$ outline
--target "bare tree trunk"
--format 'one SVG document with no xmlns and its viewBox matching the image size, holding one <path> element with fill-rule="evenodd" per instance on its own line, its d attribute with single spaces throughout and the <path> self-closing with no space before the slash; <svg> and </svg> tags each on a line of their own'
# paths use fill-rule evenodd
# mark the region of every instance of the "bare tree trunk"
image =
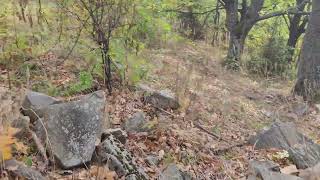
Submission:
<svg viewBox="0 0 320 180">
<path fill-rule="evenodd" d="M 298 67 L 298 75 L 296 84 L 294 90 L 296 94 L 301 95 L 307 100 L 316 102 L 320 100 L 320 41 L 320 0 L 313 0 L 312 5 L 312 12 L 309 21 L 309 25 L 308 25 L 301 52 Z"/>
<path fill-rule="evenodd" d="M 256 0 L 252 1 L 249 7 L 246 1 L 242 1 L 242 8 L 240 12 L 240 17 L 239 19 L 238 6 L 238 0 L 231 0 L 229 1 L 225 1 L 226 16 L 226 20 L 227 28 L 230 32 L 230 36 L 228 52 L 226 61 L 226 65 L 233 69 L 238 69 L 240 66 L 241 57 L 243 53 L 245 41 L 248 34 L 254 25 L 258 22 L 259 18 L 259 13 L 263 6 L 264 0 Z"/>
</svg>

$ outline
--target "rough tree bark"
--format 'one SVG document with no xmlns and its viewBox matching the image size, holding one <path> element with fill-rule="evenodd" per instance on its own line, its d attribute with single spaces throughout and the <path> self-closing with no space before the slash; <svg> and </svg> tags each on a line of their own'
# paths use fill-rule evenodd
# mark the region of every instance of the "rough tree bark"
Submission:
<svg viewBox="0 0 320 180">
<path fill-rule="evenodd" d="M 301 14 L 294 14 L 290 16 L 288 16 L 289 18 L 289 37 L 287 42 L 287 46 L 291 49 L 289 49 L 288 61 L 289 63 L 293 62 L 294 50 L 298 41 L 301 36 L 305 31 L 308 20 L 308 16 Z M 303 12 L 307 4 L 303 4 L 300 8 L 299 10 Z M 296 4 L 302 4 L 303 0 L 296 0 Z"/>
<path fill-rule="evenodd" d="M 301 95 L 307 100 L 312 101 L 320 101 L 320 0 L 313 0 L 312 5 L 312 12 L 310 16 L 309 22 L 304 39 L 298 65 L 298 72 L 297 81 L 294 90 L 296 94 Z"/>
<path fill-rule="evenodd" d="M 234 64 L 233 62 L 239 62 L 241 58 L 243 52 L 244 46 L 245 41 L 248 34 L 252 28 L 260 18 L 259 13 L 263 6 L 265 0 L 252 0 L 249 6 L 246 0 L 243 0 L 241 4 L 242 7 L 239 15 L 238 10 L 238 0 L 224 0 L 225 7 L 226 11 L 226 21 L 227 27 L 230 33 L 230 38 L 228 51 L 227 58 L 227 62 Z"/>
</svg>

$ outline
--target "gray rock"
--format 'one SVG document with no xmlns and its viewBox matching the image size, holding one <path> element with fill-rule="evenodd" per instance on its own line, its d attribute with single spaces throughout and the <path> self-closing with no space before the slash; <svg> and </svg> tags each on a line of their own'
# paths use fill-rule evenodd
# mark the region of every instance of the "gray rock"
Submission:
<svg viewBox="0 0 320 180">
<path fill-rule="evenodd" d="M 22 138 L 26 137 L 29 132 L 30 118 L 27 116 L 20 115 L 18 118 L 11 122 L 11 126 L 15 128 L 19 128 L 21 130 L 14 136 L 21 138 Z"/>
<path fill-rule="evenodd" d="M 184 180 L 180 170 L 179 169 L 176 165 L 177 164 L 169 164 L 161 173 L 159 177 L 159 180 Z"/>
<path fill-rule="evenodd" d="M 300 144 L 306 142 L 306 141 L 311 142 L 311 140 L 305 137 L 300 133 L 297 131 L 296 127 L 293 123 L 289 122 L 285 123 L 281 122 L 276 122 L 272 124 L 270 128 L 261 132 L 256 136 L 253 137 L 248 140 L 251 145 L 255 145 L 256 150 L 257 149 L 264 149 L 275 148 L 283 150 L 287 150 L 289 149 L 296 144 Z"/>
<path fill-rule="evenodd" d="M 147 164 L 151 166 L 155 166 L 159 164 L 159 160 L 158 156 L 154 155 L 151 155 L 147 156 L 145 160 Z"/>
<path fill-rule="evenodd" d="M 171 91 L 167 89 L 159 91 L 157 91 L 151 88 L 147 85 L 143 84 L 139 84 L 136 86 L 136 90 L 142 92 L 143 92 L 144 100 L 145 102 L 150 104 L 156 107 L 164 109 L 177 109 L 181 106 L 180 105 L 174 93 Z"/>
<path fill-rule="evenodd" d="M 193 179 L 191 175 L 187 172 L 182 171 L 178 168 L 176 164 L 172 163 L 171 163 L 161 172 L 158 179 L 161 180 L 189 180 Z"/>
<path fill-rule="evenodd" d="M 66 170 L 75 166 L 81 165 L 91 160 L 92 155 L 95 149 L 95 143 L 101 136 L 101 125 L 104 118 L 105 97 L 103 91 L 98 91 L 84 97 L 78 101 L 74 101 L 65 103 L 50 105 L 47 108 L 43 109 L 43 118 L 38 120 L 36 124 L 36 132 L 39 138 L 41 136 L 43 142 L 49 142 L 47 145 L 49 151 L 55 156 L 55 160 Z M 45 140 L 47 134 L 48 141 Z M 45 130 L 43 127 L 44 124 Z"/>
<path fill-rule="evenodd" d="M 102 133 L 102 139 L 101 137 L 102 141 L 103 141 L 109 137 L 111 135 L 116 139 L 120 141 L 123 144 L 125 144 L 128 136 L 126 132 L 119 128 L 115 128 L 117 129 L 108 129 Z"/>
<path fill-rule="evenodd" d="M 253 171 L 251 172 L 254 173 L 256 175 L 260 174 L 261 171 L 265 170 L 277 172 L 280 172 L 280 168 L 279 165 L 271 161 L 261 161 L 251 160 L 249 163 L 249 169 Z"/>
<path fill-rule="evenodd" d="M 137 176 L 135 174 L 131 174 L 131 175 L 125 177 L 125 180 L 138 180 Z"/>
<path fill-rule="evenodd" d="M 181 106 L 180 105 L 177 99 L 174 94 L 174 93 L 169 90 L 160 90 L 162 91 L 152 93 L 151 95 L 147 96 L 145 96 L 145 102 L 148 103 L 149 103 L 156 107 L 164 109 L 177 109 Z"/>
<path fill-rule="evenodd" d="M 99 159 L 100 163 L 106 162 L 109 168 L 109 169 L 114 171 L 121 177 L 133 174 L 138 178 L 136 179 L 148 179 L 148 177 L 137 165 L 134 161 L 132 155 L 123 147 L 125 146 L 118 141 L 117 140 L 116 141 L 112 135 L 105 139 L 98 147 L 97 145 L 96 151 L 97 159 Z"/>
<path fill-rule="evenodd" d="M 25 116 L 29 116 L 32 123 L 38 120 L 38 116 L 41 118 L 43 115 L 43 109 L 49 106 L 50 105 L 59 103 L 60 101 L 54 98 L 41 93 L 30 91 L 28 91 L 23 102 L 22 107 L 22 112 Z"/>
<path fill-rule="evenodd" d="M 13 159 L 10 160 L 6 161 L 5 161 L 3 166 L 6 170 L 10 171 L 10 173 L 14 174 L 16 177 L 16 179 L 20 179 L 39 180 L 45 180 L 49 179 L 45 177 L 39 172 L 33 168 L 26 167 L 25 165 Z M 18 178 L 19 177 L 21 178 Z"/>
<path fill-rule="evenodd" d="M 319 163 L 313 167 L 303 170 L 300 171 L 299 176 L 306 180 L 319 180 L 320 174 L 320 163 Z"/>
<path fill-rule="evenodd" d="M 139 91 L 145 94 L 146 96 L 149 92 L 149 95 L 155 92 L 156 91 L 147 85 L 145 84 L 141 84 L 141 83 L 137 85 L 135 89 L 137 90 L 135 91 Z"/>
<path fill-rule="evenodd" d="M 128 132 L 132 133 L 137 132 L 143 132 L 147 131 L 146 124 L 147 126 L 148 121 L 146 120 L 144 112 L 137 112 L 130 118 L 126 121 L 124 125 L 124 129 Z"/>
<path fill-rule="evenodd" d="M 295 103 L 297 104 L 293 104 L 292 107 L 292 112 L 299 116 L 301 116 L 305 115 L 308 111 L 309 107 L 307 103 Z"/>
<path fill-rule="evenodd" d="M 320 162 L 320 145 L 318 144 L 307 142 L 306 143 L 297 145 L 293 147 L 288 150 L 290 158 L 291 158 L 298 169 L 304 169 L 309 168 L 314 166 L 318 163 Z"/>
<path fill-rule="evenodd" d="M 270 161 L 259 161 L 251 160 L 249 163 L 249 175 L 248 180 L 261 180 L 259 179 L 266 180 L 302 180 L 301 178 L 294 176 L 283 174 L 279 173 L 280 170 L 279 165 L 276 164 Z"/>
</svg>

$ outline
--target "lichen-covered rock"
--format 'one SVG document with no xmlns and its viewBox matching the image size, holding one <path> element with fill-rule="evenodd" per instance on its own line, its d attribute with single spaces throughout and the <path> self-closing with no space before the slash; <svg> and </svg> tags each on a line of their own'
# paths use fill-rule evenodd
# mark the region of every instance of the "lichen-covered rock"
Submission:
<svg viewBox="0 0 320 180">
<path fill-rule="evenodd" d="M 126 132 L 119 128 L 115 128 L 117 129 L 109 129 L 105 130 L 102 134 L 102 139 L 101 137 L 102 141 L 103 141 L 109 137 L 109 136 L 113 135 L 114 138 L 118 140 L 123 144 L 125 144 L 127 140 L 128 135 L 127 134 Z"/>
<path fill-rule="evenodd" d="M 124 148 L 123 144 L 116 140 L 113 136 L 114 135 L 110 135 L 107 139 L 104 140 L 101 144 L 97 146 L 96 151 L 96 159 L 100 161 L 100 163 L 102 163 L 107 162 L 108 164 L 109 169 L 114 171 L 121 177 L 132 175 L 134 174 L 137 180 L 138 179 L 149 179 L 142 169 L 138 167 L 138 166 L 134 161 L 132 155 Z"/>
<path fill-rule="evenodd" d="M 309 168 L 314 166 L 318 163 L 320 162 L 320 145 L 315 143 L 305 142 L 307 143 L 297 145 L 293 147 L 288 150 L 289 154 L 290 157 L 298 169 L 304 169 Z"/>
<path fill-rule="evenodd" d="M 104 118 L 105 97 L 103 91 L 98 91 L 86 96 L 80 100 L 51 105 L 44 109 L 43 110 L 43 118 L 38 120 L 36 124 L 36 132 L 39 138 L 40 136 L 43 142 L 48 142 L 47 145 L 49 151 L 55 156 L 55 160 L 65 169 L 71 168 L 75 166 L 81 165 L 91 160 L 92 155 L 95 149 L 95 144 L 101 136 L 101 132 L 102 122 Z"/>
<path fill-rule="evenodd" d="M 60 101 L 54 98 L 44 94 L 36 92 L 30 91 L 28 91 L 23 102 L 22 107 L 22 112 L 25 116 L 29 116 L 30 120 L 32 123 L 38 120 L 38 116 L 41 118 L 43 115 L 43 109 L 44 109 L 50 105 L 59 103 Z"/>
<path fill-rule="evenodd" d="M 275 148 L 283 150 L 287 150 L 297 144 L 301 144 L 307 141 L 311 142 L 311 140 L 305 137 L 300 133 L 298 131 L 293 123 L 289 122 L 285 123 L 281 122 L 276 122 L 272 124 L 270 128 L 259 133 L 257 136 L 250 138 L 249 142 L 251 145 L 255 145 L 256 150 L 257 149 L 264 149 Z"/>
</svg>

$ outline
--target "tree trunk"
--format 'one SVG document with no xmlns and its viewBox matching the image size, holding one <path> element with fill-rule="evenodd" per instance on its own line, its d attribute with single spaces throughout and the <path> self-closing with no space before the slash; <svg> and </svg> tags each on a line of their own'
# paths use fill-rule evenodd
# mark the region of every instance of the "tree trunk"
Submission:
<svg viewBox="0 0 320 180">
<path fill-rule="evenodd" d="M 250 6 L 247 5 L 247 1 L 242 1 L 242 8 L 240 12 L 240 17 L 239 19 L 238 6 L 238 0 L 231 0 L 229 1 L 225 1 L 226 16 L 226 20 L 227 28 L 230 33 L 230 38 L 228 52 L 227 56 L 226 65 L 233 69 L 238 69 L 240 65 L 241 57 L 243 53 L 245 41 L 248 35 L 254 24 L 258 22 L 259 17 L 259 13 L 263 6 L 265 0 L 256 0 L 251 2 Z"/>
<path fill-rule="evenodd" d="M 294 90 L 296 94 L 301 95 L 307 100 L 316 102 L 320 100 L 320 41 L 320 0 L 314 0 L 312 3 L 312 12 L 309 21 L 309 25 L 308 25 L 301 52 L 298 67 L 298 72 L 297 81 Z"/>
<path fill-rule="evenodd" d="M 291 17 L 289 16 L 290 23 L 289 28 L 289 37 L 287 43 L 287 45 L 289 49 L 288 61 L 289 63 L 293 62 L 294 51 L 296 47 L 298 41 L 300 37 L 305 31 L 306 26 L 308 21 L 308 17 L 303 17 L 303 15 L 301 14 L 295 14 Z M 296 0 L 296 5 L 302 4 L 303 0 Z M 305 9 L 306 5 L 305 3 L 304 5 L 300 7 L 302 11 Z"/>
</svg>

